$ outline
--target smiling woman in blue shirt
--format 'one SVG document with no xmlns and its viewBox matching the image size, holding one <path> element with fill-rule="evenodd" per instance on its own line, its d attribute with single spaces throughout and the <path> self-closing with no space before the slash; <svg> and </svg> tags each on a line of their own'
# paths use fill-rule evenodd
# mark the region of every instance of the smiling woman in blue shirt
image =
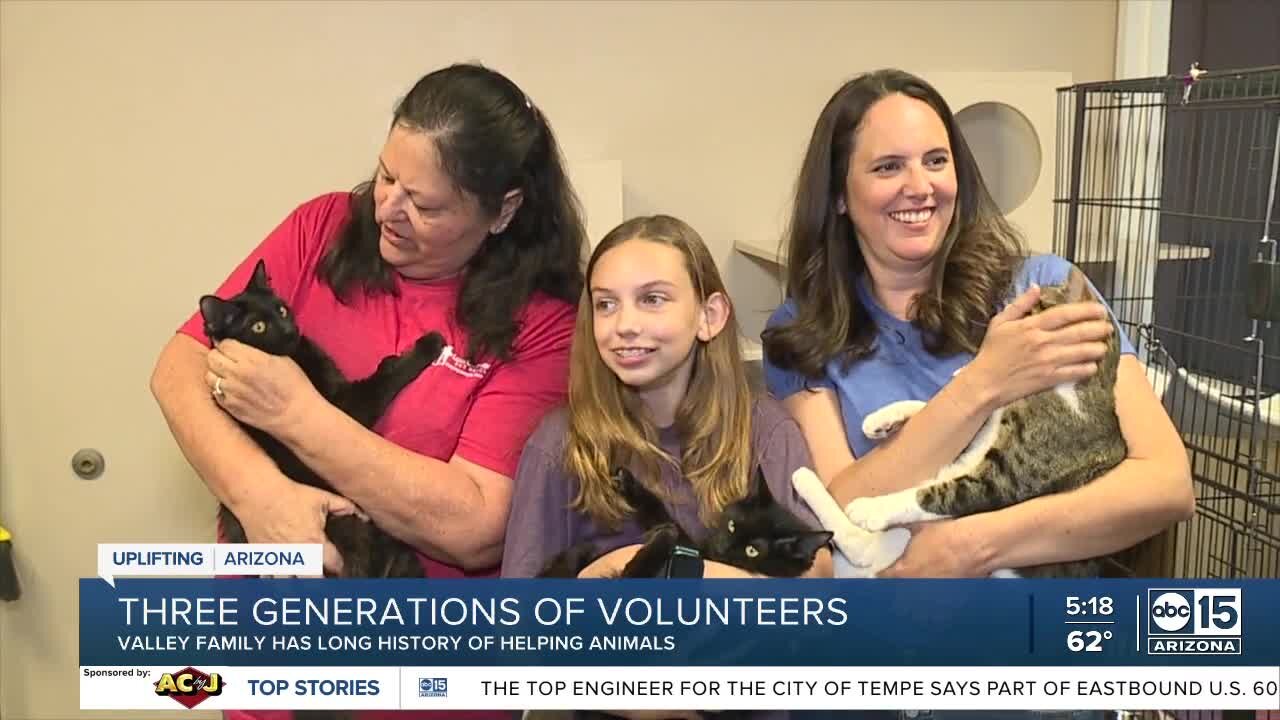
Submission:
<svg viewBox="0 0 1280 720">
<path fill-rule="evenodd" d="M 1031 394 L 1093 375 L 1109 333 L 1119 332 L 1122 352 L 1115 389 L 1116 411 L 1129 454 L 1116 468 L 1077 490 L 1037 498 L 998 511 L 914 525 L 907 552 L 881 576 L 978 577 L 999 569 L 1091 558 L 1124 550 L 1191 515 L 1195 506 L 1185 448 L 1148 382 L 1129 342 L 1091 286 L 1068 261 L 1052 255 L 1029 256 L 1023 239 L 996 208 L 945 101 L 926 81 L 901 71 L 883 70 L 855 77 L 833 95 L 818 119 L 800 173 L 788 235 L 787 299 L 773 314 L 764 333 L 766 382 L 799 424 L 820 475 L 839 504 L 917 486 L 957 457 L 994 409 Z M 927 404 L 895 433 L 878 443 L 862 436 L 862 421 L 871 411 L 903 399 Z M 1040 287 L 1070 280 L 1087 290 L 1081 300 L 1031 315 Z"/>
</svg>

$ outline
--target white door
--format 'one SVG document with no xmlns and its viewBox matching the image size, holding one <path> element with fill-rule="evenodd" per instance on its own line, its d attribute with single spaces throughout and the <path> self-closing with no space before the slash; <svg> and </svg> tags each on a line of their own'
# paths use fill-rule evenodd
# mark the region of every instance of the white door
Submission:
<svg viewBox="0 0 1280 720">
<path fill-rule="evenodd" d="M 317 152 L 326 144 L 288 113 L 316 114 L 277 94 L 269 79 L 246 87 L 247 72 L 221 64 L 234 54 L 184 47 L 188 35 L 173 30 L 175 7 L 86 3 L 0 4 L 0 449 L 0 523 L 12 531 L 24 596 L 0 607 L 0 716 L 7 720 L 65 719 L 78 716 L 78 578 L 94 576 L 98 542 L 209 542 L 213 536 L 215 505 L 174 444 L 147 388 L 156 354 L 197 303 L 295 204 L 320 191 L 346 188 L 369 169 L 387 120 L 388 102 L 359 101 L 368 114 L 328 122 L 322 133 L 346 132 L 345 151 Z M 80 448 L 98 449 L 105 458 L 105 473 L 85 481 L 72 472 L 71 457 Z M 213 7 L 208 18 L 186 18 L 185 24 L 212 24 L 207 43 L 235 34 L 215 29 L 247 18 L 220 20 Z M 173 717 L 217 717 L 209 712 L 193 715 L 176 705 Z M 318 82 L 310 88 L 318 107 L 326 90 Z M 137 713 L 94 713 L 93 717 L 133 717 Z"/>
<path fill-rule="evenodd" d="M 214 534 L 215 504 L 177 449 L 148 390 L 149 376 L 157 353 L 207 292 L 298 203 L 323 192 L 346 189 L 371 173 L 395 101 L 421 72 L 460 59 L 495 56 L 505 45 L 479 22 L 466 33 L 445 27 L 432 39 L 404 28 L 438 27 L 439 6 L 399 6 L 371 14 L 364 4 L 21 2 L 0 1 L 0 524 L 12 530 L 24 597 L 0 607 L 0 719 L 37 720 L 91 716 L 78 712 L 78 578 L 94 576 L 97 542 L 209 542 Z M 575 163 L 572 167 L 596 239 L 622 217 L 618 162 Z M 105 473 L 85 481 L 72 472 L 71 457 L 81 448 L 96 449 L 105 457 Z M 415 39 L 376 50 L 376 38 L 406 32 Z M 211 712 L 193 714 L 175 706 L 174 718 L 215 717 Z M 131 717 L 96 712 L 91 717 Z"/>
</svg>

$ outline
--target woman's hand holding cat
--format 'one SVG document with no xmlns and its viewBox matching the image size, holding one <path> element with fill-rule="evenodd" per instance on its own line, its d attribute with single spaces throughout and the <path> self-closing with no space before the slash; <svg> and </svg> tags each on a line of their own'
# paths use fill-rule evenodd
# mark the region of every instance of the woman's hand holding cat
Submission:
<svg viewBox="0 0 1280 720">
<path fill-rule="evenodd" d="M 919 523 L 907 526 L 911 533 L 911 539 L 903 555 L 892 565 L 879 573 L 876 577 L 933 578 L 953 578 L 986 577 L 992 572 L 987 566 L 994 552 L 983 539 L 988 536 L 981 531 L 981 515 Z"/>
<path fill-rule="evenodd" d="M 325 526 L 329 515 L 359 514 L 358 506 L 342 496 L 281 477 L 284 482 L 267 484 L 273 491 L 251 495 L 247 502 L 240 503 L 233 510 L 244 529 L 249 543 L 324 543 L 324 568 L 334 574 L 341 574 L 342 560 L 335 546 L 326 539 Z"/>
<path fill-rule="evenodd" d="M 1034 286 L 1012 302 L 992 319 L 978 354 L 956 377 L 956 382 L 967 383 L 978 396 L 986 399 L 991 410 L 1060 384 L 1086 379 L 1097 371 L 1097 362 L 1106 352 L 1105 340 L 1114 330 L 1102 305 L 1094 302 L 1075 302 L 1057 306 L 1033 315 L 1028 315 L 1040 299 L 1040 287 Z"/>
<path fill-rule="evenodd" d="M 320 395 L 296 363 L 288 357 L 272 355 L 234 340 L 224 340 L 208 352 L 206 380 L 210 387 L 221 389 L 221 394 L 214 394 L 221 407 L 237 419 L 283 440 L 288 433 L 309 414 L 306 409 L 310 401 L 321 400 Z"/>
</svg>

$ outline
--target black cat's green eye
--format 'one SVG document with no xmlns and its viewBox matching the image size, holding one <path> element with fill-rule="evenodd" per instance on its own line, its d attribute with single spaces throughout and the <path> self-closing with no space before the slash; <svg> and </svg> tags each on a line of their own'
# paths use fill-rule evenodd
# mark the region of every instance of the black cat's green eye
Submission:
<svg viewBox="0 0 1280 720">
<path fill-rule="evenodd" d="M 752 558 L 756 558 L 760 554 L 758 549 L 754 546 L 747 546 L 745 549 L 745 553 L 747 557 Z"/>
<path fill-rule="evenodd" d="M 733 520 L 729 520 L 727 524 L 727 529 L 730 534 L 735 533 L 735 524 Z"/>
<path fill-rule="evenodd" d="M 261 320 L 256 322 L 252 325 L 251 329 L 254 333 L 259 334 L 265 332 L 266 326 L 266 322 Z"/>
<path fill-rule="evenodd" d="M 280 305 L 279 312 L 282 318 L 288 318 L 288 311 L 286 307 Z"/>
</svg>

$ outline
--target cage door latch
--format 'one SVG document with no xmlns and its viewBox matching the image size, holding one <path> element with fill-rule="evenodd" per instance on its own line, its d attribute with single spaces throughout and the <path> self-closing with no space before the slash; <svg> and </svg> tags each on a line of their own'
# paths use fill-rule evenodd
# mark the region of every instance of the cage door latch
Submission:
<svg viewBox="0 0 1280 720">
<path fill-rule="evenodd" d="M 1280 261 L 1254 260 L 1249 265 L 1247 289 L 1247 312 L 1252 319 L 1266 321 L 1280 321 Z"/>
</svg>

